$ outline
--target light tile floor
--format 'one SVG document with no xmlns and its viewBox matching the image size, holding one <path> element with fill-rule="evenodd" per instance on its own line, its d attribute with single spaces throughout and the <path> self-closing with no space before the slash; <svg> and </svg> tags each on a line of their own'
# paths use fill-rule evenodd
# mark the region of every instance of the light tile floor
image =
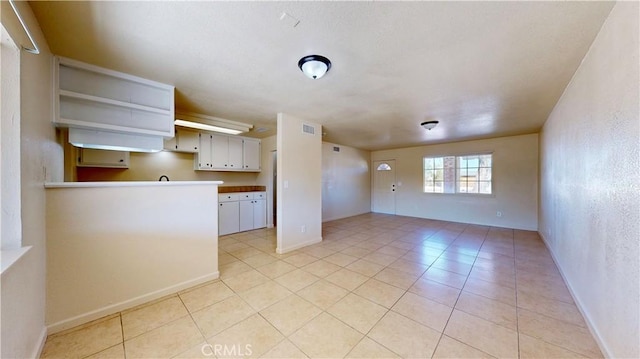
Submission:
<svg viewBox="0 0 640 359">
<path fill-rule="evenodd" d="M 603 357 L 598 348 L 546 248 L 536 233 L 516 230 L 377 214 L 366 214 L 323 224 L 323 243 L 282 255 L 275 254 L 275 231 L 265 229 L 221 237 L 219 241 L 220 279 L 49 337 L 42 358 L 200 358 L 204 357 L 327 358 L 463 358 L 550 358 Z"/>
</svg>

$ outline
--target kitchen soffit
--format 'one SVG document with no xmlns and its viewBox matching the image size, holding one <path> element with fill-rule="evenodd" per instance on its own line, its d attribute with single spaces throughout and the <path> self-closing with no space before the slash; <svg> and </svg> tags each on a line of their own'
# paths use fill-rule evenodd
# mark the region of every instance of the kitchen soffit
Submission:
<svg viewBox="0 0 640 359">
<path fill-rule="evenodd" d="M 256 128 L 275 128 L 276 112 L 284 112 L 322 124 L 326 133 L 325 140 L 370 150 L 537 132 L 555 105 L 613 6 L 612 2 L 187 2 L 48 2 L 30 3 L 51 49 L 56 54 L 176 86 L 176 108 L 182 111 L 200 113 L 254 124 Z M 300 73 L 296 61 L 309 53 L 322 53 L 334 62 L 331 71 L 320 80 L 311 81 Z M 419 124 L 428 120 L 440 120 L 439 127 L 425 132 Z M 300 21 L 295 27 L 280 19 L 283 12 Z M 271 135 L 274 131 L 264 131 L 256 137 Z"/>
</svg>

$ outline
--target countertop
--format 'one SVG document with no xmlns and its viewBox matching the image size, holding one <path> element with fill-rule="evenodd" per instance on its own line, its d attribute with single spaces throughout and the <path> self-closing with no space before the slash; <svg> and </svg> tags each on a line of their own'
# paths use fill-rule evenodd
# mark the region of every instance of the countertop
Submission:
<svg viewBox="0 0 640 359">
<path fill-rule="evenodd" d="M 266 186 L 222 186 L 218 188 L 218 193 L 225 193 L 246 192 L 262 192 L 266 191 Z"/>
<path fill-rule="evenodd" d="M 149 181 L 106 181 L 102 182 L 49 182 L 45 183 L 45 188 L 88 188 L 111 187 L 142 187 L 165 186 L 191 186 L 214 185 L 220 185 L 224 183 L 223 181 Z"/>
</svg>

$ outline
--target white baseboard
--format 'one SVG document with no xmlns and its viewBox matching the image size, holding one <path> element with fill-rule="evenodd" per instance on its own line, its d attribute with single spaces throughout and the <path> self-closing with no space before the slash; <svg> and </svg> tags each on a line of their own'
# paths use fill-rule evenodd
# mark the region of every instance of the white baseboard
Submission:
<svg viewBox="0 0 640 359">
<path fill-rule="evenodd" d="M 571 284 L 568 280 L 556 256 L 544 235 L 544 234 L 538 231 L 539 236 L 541 237 L 545 245 L 549 251 L 553 260 L 561 275 L 579 311 L 585 320 L 587 327 L 594 338 L 601 351 L 605 358 L 612 358 L 614 357 L 608 347 L 603 341 L 599 331 L 598 331 L 579 298 L 576 294 Z"/>
<path fill-rule="evenodd" d="M 40 358 L 41 355 L 45 345 L 48 333 L 47 328 L 46 326 L 43 326 L 41 333 L 38 339 L 37 346 L 35 347 L 33 352 L 30 358 Z"/>
<path fill-rule="evenodd" d="M 365 211 L 357 212 L 349 214 L 340 215 L 336 216 L 332 216 L 328 218 L 322 218 L 322 223 L 330 221 L 332 221 L 347 218 L 356 216 L 364 214 L 371 213 L 371 210 L 367 210 Z"/>
<path fill-rule="evenodd" d="M 48 325 L 46 328 L 50 335 L 103 317 L 104 317 L 145 303 L 157 299 L 164 297 L 203 283 L 219 278 L 219 270 L 210 274 L 180 283 L 152 292 L 98 309 Z"/>
<path fill-rule="evenodd" d="M 276 248 L 276 253 L 280 254 L 284 254 L 313 244 L 319 243 L 322 241 L 322 237 L 315 239 L 304 242 L 290 247 L 284 248 L 279 248 L 281 247 Z"/>
</svg>

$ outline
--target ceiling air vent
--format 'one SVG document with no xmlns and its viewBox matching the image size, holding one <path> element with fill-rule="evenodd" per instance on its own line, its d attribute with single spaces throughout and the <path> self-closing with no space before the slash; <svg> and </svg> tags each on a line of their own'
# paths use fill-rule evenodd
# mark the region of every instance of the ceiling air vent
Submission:
<svg viewBox="0 0 640 359">
<path fill-rule="evenodd" d="M 304 123 L 302 129 L 303 133 L 305 133 L 313 135 L 315 134 L 315 128 L 313 126 L 305 124 Z"/>
</svg>

